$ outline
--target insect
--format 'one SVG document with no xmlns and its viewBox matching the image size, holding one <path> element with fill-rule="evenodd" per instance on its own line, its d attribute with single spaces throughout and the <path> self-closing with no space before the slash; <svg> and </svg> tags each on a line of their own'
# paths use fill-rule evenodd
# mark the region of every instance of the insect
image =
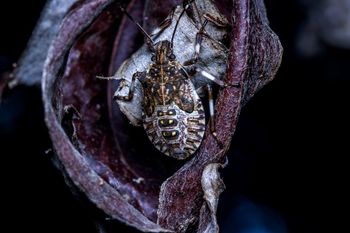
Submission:
<svg viewBox="0 0 350 233">
<path fill-rule="evenodd" d="M 124 65 L 118 70 L 117 75 L 106 79 L 121 79 L 119 89 L 114 96 L 119 102 L 132 102 L 136 97 L 140 98 L 141 108 L 141 121 L 147 135 L 150 140 L 158 150 L 167 155 L 179 159 L 185 159 L 194 153 L 198 148 L 204 136 L 206 126 L 205 121 L 205 113 L 202 101 L 196 91 L 196 87 L 193 83 L 195 77 L 192 73 L 196 73 L 209 80 L 216 83 L 221 86 L 225 86 L 224 82 L 208 72 L 195 65 L 200 60 L 199 55 L 204 35 L 206 37 L 205 28 L 209 21 L 213 23 L 218 27 L 224 27 L 226 23 L 210 15 L 205 15 L 195 36 L 194 52 L 187 61 L 180 62 L 175 54 L 174 41 L 177 29 L 182 17 L 186 11 L 194 1 L 191 1 L 185 4 L 183 8 L 177 8 L 174 15 L 178 16 L 171 34 L 171 38 L 161 38 L 164 34 L 159 35 L 172 23 L 172 17 L 162 25 L 158 32 L 149 35 L 132 17 L 128 12 L 124 12 L 140 29 L 146 38 L 146 45 L 151 54 L 149 61 L 144 71 L 138 71 L 132 74 L 132 78 L 129 83 L 122 77 Z M 204 86 L 207 88 L 209 101 L 210 125 L 211 132 L 215 135 L 213 98 L 211 85 L 207 82 L 204 84 L 200 84 L 200 89 Z M 139 94 L 135 93 L 136 88 L 138 84 L 141 91 Z M 161 37 L 156 43 L 152 37 Z M 123 93 L 121 90 L 127 86 L 127 91 Z"/>
</svg>

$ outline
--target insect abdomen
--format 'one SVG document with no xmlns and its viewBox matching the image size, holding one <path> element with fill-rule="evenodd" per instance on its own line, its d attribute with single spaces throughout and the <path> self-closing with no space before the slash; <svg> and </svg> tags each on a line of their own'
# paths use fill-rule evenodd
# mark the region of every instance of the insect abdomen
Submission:
<svg viewBox="0 0 350 233">
<path fill-rule="evenodd" d="M 193 154 L 198 148 L 204 135 L 205 129 L 205 119 L 204 112 L 200 104 L 197 109 L 190 114 L 182 110 L 175 104 L 170 104 L 172 105 L 157 106 L 153 114 L 149 117 L 145 116 L 144 121 L 144 127 L 148 136 L 151 141 L 159 151 L 169 156 L 179 159 L 184 159 Z"/>
</svg>

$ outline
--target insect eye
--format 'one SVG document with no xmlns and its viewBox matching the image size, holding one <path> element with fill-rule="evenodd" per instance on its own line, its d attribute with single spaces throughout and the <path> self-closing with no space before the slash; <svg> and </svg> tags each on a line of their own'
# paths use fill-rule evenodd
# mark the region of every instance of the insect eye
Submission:
<svg viewBox="0 0 350 233">
<path fill-rule="evenodd" d="M 171 59 L 169 60 L 174 60 L 176 58 L 174 54 L 170 54 L 169 58 Z"/>
</svg>

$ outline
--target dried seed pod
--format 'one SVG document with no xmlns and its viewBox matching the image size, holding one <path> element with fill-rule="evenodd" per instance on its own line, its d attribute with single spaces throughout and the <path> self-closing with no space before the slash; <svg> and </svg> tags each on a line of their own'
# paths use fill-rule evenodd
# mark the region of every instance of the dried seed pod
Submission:
<svg viewBox="0 0 350 233">
<path fill-rule="evenodd" d="M 262 0 L 234 0 L 230 17 L 232 21 L 232 32 L 229 38 L 230 48 L 228 59 L 227 82 L 232 84 L 241 83 L 241 89 L 228 87 L 218 92 L 216 111 L 217 136 L 223 145 L 218 145 L 216 140 L 208 133 L 195 156 L 190 161 L 178 162 L 161 156 L 148 141 L 142 130 L 129 126 L 128 121 L 116 106 L 112 104 L 106 94 L 106 83 L 96 79 L 94 75 L 116 70 L 138 45 L 142 45 L 142 39 L 138 40 L 138 31 L 121 13 L 118 7 L 108 0 L 83 1 L 67 15 L 57 36 L 49 51 L 44 70 L 44 77 L 42 83 L 46 120 L 57 156 L 63 167 L 63 171 L 84 194 L 99 208 L 112 218 L 122 221 L 143 231 L 152 232 L 189 232 L 196 228 L 198 232 L 207 232 L 207 229 L 218 229 L 215 222 L 215 201 L 220 192 L 221 182 L 214 168 L 225 162 L 225 155 L 235 128 L 241 107 L 259 89 L 273 78 L 280 64 L 282 48 L 277 37 L 268 26 L 265 9 Z M 146 10 L 152 4 L 167 4 L 168 8 L 153 8 L 153 12 L 159 10 L 166 16 L 172 7 L 179 4 L 171 1 L 146 1 Z M 128 7 L 129 12 L 142 18 L 142 12 L 145 6 L 143 1 L 131 1 Z M 202 182 L 203 173 L 208 174 L 215 174 L 209 182 Z M 228 1 L 217 1 L 219 9 L 223 9 L 222 5 Z M 71 114 L 66 114 L 67 106 L 73 106 Z M 110 62 L 109 57 L 114 42 L 114 51 Z M 214 198 L 207 198 L 210 192 Z M 114 115 L 109 116 L 112 111 Z"/>
<path fill-rule="evenodd" d="M 227 20 L 218 10 L 212 1 L 195 0 L 190 6 L 192 6 L 182 16 L 183 8 L 182 4 L 178 5 L 173 12 L 171 12 L 165 20 L 172 23 L 160 32 L 158 25 L 153 25 L 151 36 L 159 33 L 156 38 L 154 39 L 154 43 L 165 40 L 170 41 L 174 32 L 173 51 L 178 62 L 182 64 L 192 59 L 196 49 L 196 39 L 202 25 L 201 24 L 205 19 L 204 15 L 209 14 L 218 21 L 222 22 L 223 26 L 219 27 L 209 22 L 205 27 L 205 34 L 202 38 L 202 45 L 200 50 L 199 59 L 196 63 L 196 67 L 209 73 L 219 79 L 224 79 L 226 72 L 228 50 L 222 42 L 227 37 L 228 31 L 228 24 Z M 124 96 L 128 95 L 132 77 L 135 73 L 147 70 L 151 63 L 151 54 L 146 44 L 138 50 L 118 68 L 118 71 L 114 74 L 114 78 L 126 80 L 125 85 L 119 85 L 120 89 L 114 87 L 115 95 Z M 143 97 L 141 85 L 137 80 L 133 97 L 130 101 L 117 100 L 120 109 L 128 118 L 133 125 L 137 126 L 141 124 L 142 120 L 142 106 Z M 191 77 L 196 89 L 203 87 L 208 81 L 199 72 Z"/>
</svg>

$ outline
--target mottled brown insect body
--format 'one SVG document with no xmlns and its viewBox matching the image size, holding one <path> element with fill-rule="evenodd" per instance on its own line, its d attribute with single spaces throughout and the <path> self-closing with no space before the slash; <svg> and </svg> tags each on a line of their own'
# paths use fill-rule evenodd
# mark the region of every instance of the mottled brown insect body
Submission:
<svg viewBox="0 0 350 233">
<path fill-rule="evenodd" d="M 149 138 L 158 150 L 167 155 L 179 159 L 184 159 L 191 155 L 196 151 L 200 144 L 204 135 L 205 127 L 205 116 L 203 106 L 199 97 L 195 90 L 193 85 L 185 71 L 172 53 L 171 44 L 169 41 L 161 41 L 155 45 L 156 50 L 155 54 L 152 58 L 153 63 L 150 66 L 147 72 L 142 75 L 139 79 L 142 85 L 143 93 L 143 126 Z"/>
</svg>

